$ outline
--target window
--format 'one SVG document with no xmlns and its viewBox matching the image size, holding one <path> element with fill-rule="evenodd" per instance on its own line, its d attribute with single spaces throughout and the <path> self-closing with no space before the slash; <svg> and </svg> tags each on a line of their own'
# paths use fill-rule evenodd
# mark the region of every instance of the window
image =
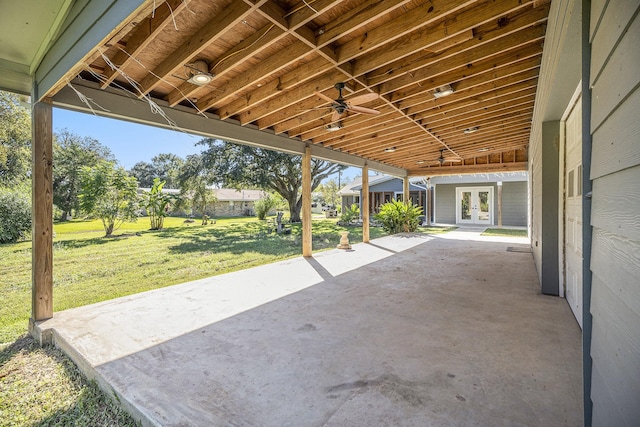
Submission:
<svg viewBox="0 0 640 427">
<path fill-rule="evenodd" d="M 570 198 L 574 196 L 574 169 L 570 170 L 568 174 L 567 185 L 567 197 Z"/>
<path fill-rule="evenodd" d="M 576 194 L 577 196 L 581 196 L 582 194 L 582 165 L 579 165 L 577 169 L 577 187 Z"/>
</svg>

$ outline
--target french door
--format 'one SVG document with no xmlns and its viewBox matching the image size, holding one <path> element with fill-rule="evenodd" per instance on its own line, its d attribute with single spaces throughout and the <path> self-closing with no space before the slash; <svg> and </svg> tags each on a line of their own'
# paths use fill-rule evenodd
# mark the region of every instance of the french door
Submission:
<svg viewBox="0 0 640 427">
<path fill-rule="evenodd" d="M 458 187 L 456 190 L 456 213 L 457 223 L 462 224 L 483 224 L 488 225 L 492 224 L 493 216 L 492 208 L 493 198 L 493 187 Z"/>
</svg>

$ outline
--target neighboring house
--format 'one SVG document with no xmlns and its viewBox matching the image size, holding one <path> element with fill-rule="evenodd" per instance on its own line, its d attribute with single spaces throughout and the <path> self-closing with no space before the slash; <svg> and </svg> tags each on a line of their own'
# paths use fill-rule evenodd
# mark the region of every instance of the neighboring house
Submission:
<svg viewBox="0 0 640 427">
<path fill-rule="evenodd" d="M 342 209 L 346 209 L 354 204 L 360 205 L 360 191 L 353 188 L 362 185 L 362 178 L 359 176 L 352 179 L 354 180 L 339 190 L 336 194 L 340 197 Z"/>
<path fill-rule="evenodd" d="M 415 178 L 410 181 L 410 198 L 412 203 L 422 207 L 425 214 L 429 211 L 427 194 L 429 185 L 432 189 L 431 218 L 432 222 L 448 224 L 474 224 L 516 226 L 528 226 L 528 175 L 525 171 L 511 173 L 441 176 L 430 178 L 428 185 L 426 178 Z M 403 182 L 400 178 L 384 175 L 370 177 L 369 188 L 369 211 L 373 214 L 378 212 L 381 205 L 392 200 L 403 200 Z M 339 191 L 344 207 L 356 202 L 360 205 L 362 185 L 360 176 L 356 180 Z"/>
<path fill-rule="evenodd" d="M 211 216 L 225 217 L 244 216 L 255 216 L 255 211 L 254 206 L 255 202 L 265 197 L 267 193 L 261 190 L 242 190 L 219 188 L 210 188 L 213 192 L 216 198 L 216 202 L 211 205 L 207 210 L 207 214 Z M 162 189 L 163 193 L 171 194 L 176 196 L 180 194 L 180 189 Z M 179 211 L 172 211 L 173 214 L 182 215 L 188 214 L 191 212 Z M 149 188 L 139 188 L 138 193 L 151 191 Z"/>
<path fill-rule="evenodd" d="M 255 202 L 265 197 L 267 193 L 261 190 L 247 190 L 223 189 L 213 189 L 215 195 L 217 200 L 209 210 L 211 215 L 221 217 L 247 216 L 251 216 L 255 215 L 254 206 Z"/>
</svg>

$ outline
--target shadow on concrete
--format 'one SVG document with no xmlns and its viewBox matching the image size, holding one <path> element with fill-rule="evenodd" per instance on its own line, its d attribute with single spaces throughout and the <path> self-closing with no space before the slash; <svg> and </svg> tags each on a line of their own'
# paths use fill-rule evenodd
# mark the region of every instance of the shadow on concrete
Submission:
<svg viewBox="0 0 640 427">
<path fill-rule="evenodd" d="M 506 251 L 505 243 L 416 238 L 410 239 L 389 236 L 369 245 L 357 244 L 352 252 L 328 251 L 309 259 L 302 258 L 160 290 L 97 306 L 61 312 L 50 326 L 55 328 L 57 336 L 85 358 L 86 367 L 134 413 L 160 425 L 259 425 L 263 426 L 424 425 L 581 425 L 580 334 L 564 299 L 542 297 L 532 259 Z M 270 294 L 241 308 L 237 299 L 249 299 L 261 291 Z M 297 283 L 295 287 L 272 293 L 280 282 Z M 207 310 L 219 310 L 218 320 L 207 320 Z"/>
</svg>

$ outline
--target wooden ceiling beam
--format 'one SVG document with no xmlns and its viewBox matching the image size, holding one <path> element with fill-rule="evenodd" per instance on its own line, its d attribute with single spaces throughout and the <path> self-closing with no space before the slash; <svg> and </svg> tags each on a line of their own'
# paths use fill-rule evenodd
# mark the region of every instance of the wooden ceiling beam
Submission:
<svg viewBox="0 0 640 427">
<path fill-rule="evenodd" d="M 224 119 L 234 116 L 252 107 L 268 100 L 283 93 L 283 92 L 324 73 L 328 72 L 334 68 L 332 64 L 322 57 L 317 57 L 276 79 L 270 81 L 256 89 L 246 96 L 231 101 L 218 109 L 218 115 Z"/>
<path fill-rule="evenodd" d="M 259 66 L 250 69 L 236 76 L 222 87 L 215 91 L 211 92 L 199 100 L 197 104 L 200 111 L 205 111 L 213 107 L 218 103 L 222 103 L 230 98 L 235 97 L 238 92 L 252 85 L 256 85 L 256 82 L 275 72 L 279 71 L 302 59 L 305 55 L 309 54 L 310 50 L 306 44 L 300 41 L 296 41 L 291 45 L 284 49 L 276 55 L 273 55 L 263 60 Z"/>
<path fill-rule="evenodd" d="M 515 162 L 495 164 L 473 165 L 424 168 L 413 168 L 408 170 L 409 176 L 427 176 L 458 175 L 484 173 L 497 173 L 523 171 L 528 170 L 528 162 Z"/>
<path fill-rule="evenodd" d="M 226 31 L 240 22 L 248 16 L 258 7 L 267 0 L 262 0 L 252 7 L 247 6 L 242 0 L 236 0 L 222 11 L 222 13 L 217 15 L 194 34 L 177 49 L 156 66 L 153 71 L 140 81 L 140 89 L 143 94 L 147 94 L 163 81 L 162 80 L 191 61 L 208 46 L 223 35 Z"/>
<path fill-rule="evenodd" d="M 281 39 L 287 34 L 272 24 L 268 24 L 263 27 L 213 61 L 209 71 L 213 75 L 210 85 L 238 65 L 255 55 L 260 53 L 272 43 Z M 167 100 L 170 106 L 174 106 L 201 88 L 202 87 L 188 82 L 184 82 L 167 95 Z"/>
<path fill-rule="evenodd" d="M 330 147 L 349 152 L 363 152 L 367 150 L 371 150 L 376 151 L 385 147 L 380 147 L 389 144 L 395 147 L 411 138 L 416 138 L 422 140 L 428 139 L 417 129 L 412 129 L 408 127 L 401 128 L 395 127 L 386 131 L 382 131 L 371 134 L 363 135 L 356 139 L 352 139 L 345 141 L 334 142 Z M 442 148 L 438 143 L 438 149 Z"/>
<path fill-rule="evenodd" d="M 455 105 L 445 109 L 425 112 L 416 118 L 423 124 L 430 128 L 433 126 L 439 126 L 438 122 L 446 121 L 448 125 L 452 125 L 457 121 L 499 111 L 503 109 L 519 106 L 526 104 L 535 99 L 536 87 L 529 87 L 521 90 L 509 92 L 505 95 L 499 96 L 467 106 L 463 108 L 455 108 Z"/>
<path fill-rule="evenodd" d="M 542 49 L 541 43 L 544 38 L 544 29 L 541 25 L 518 32 L 510 37 L 501 38 L 485 44 L 477 48 L 445 59 L 431 66 L 418 69 L 410 73 L 406 73 L 378 86 L 381 94 L 385 94 L 397 91 L 406 87 L 418 84 L 422 86 L 424 91 L 436 89 L 430 85 L 422 83 L 441 75 L 445 75 L 456 69 L 464 70 L 463 77 L 496 68 L 494 64 L 499 63 L 506 65 L 517 62 L 540 53 Z M 447 83 L 454 82 L 458 79 L 452 78 Z"/>
<path fill-rule="evenodd" d="M 315 31 L 317 44 L 320 45 L 331 43 L 343 36 L 361 28 L 383 15 L 388 13 L 411 2 L 413 0 L 374 0 L 365 2 L 358 6 L 341 15 L 337 18 L 319 28 Z"/>
<path fill-rule="evenodd" d="M 531 123 L 531 116 L 529 112 L 515 112 L 502 116 L 498 119 L 488 118 L 474 122 L 474 126 L 479 128 L 481 130 L 489 130 L 503 126 L 513 122 L 522 123 Z M 468 127 L 456 126 L 450 127 L 448 126 L 441 129 L 436 128 L 432 128 L 433 131 L 442 138 L 446 138 L 463 134 Z"/>
<path fill-rule="evenodd" d="M 466 79 L 460 80 L 451 86 L 456 90 L 453 94 L 440 98 L 435 98 L 432 93 L 428 92 L 398 101 L 399 108 L 406 109 L 419 105 L 428 104 L 430 108 L 437 108 L 444 105 L 502 87 L 522 82 L 537 77 L 539 73 L 539 58 L 530 58 L 522 63 L 502 68 L 478 75 L 473 75 Z"/>
<path fill-rule="evenodd" d="M 496 16 L 505 15 L 526 8 L 520 0 L 508 0 L 499 2 L 493 2 L 489 5 L 485 2 L 457 13 L 453 19 L 442 20 L 435 25 L 413 32 L 402 39 L 391 43 L 382 51 L 375 51 L 354 64 L 354 72 L 358 75 L 368 73 L 367 81 L 369 81 L 368 76 L 379 76 L 380 80 L 369 82 L 375 85 L 380 84 L 393 74 L 410 72 L 412 67 L 411 62 L 417 62 L 415 69 L 427 64 L 420 64 L 420 57 L 430 58 L 434 57 L 439 61 L 451 55 L 445 51 L 438 54 L 432 54 L 431 49 L 449 38 L 456 37 L 494 20 Z M 474 38 L 472 33 L 470 37 L 455 46 L 450 54 L 460 53 L 485 42 Z M 418 59 L 411 56 L 418 54 Z"/>
<path fill-rule="evenodd" d="M 365 75 L 367 82 L 375 86 L 408 72 L 431 65 L 446 58 L 471 49 L 475 49 L 493 40 L 508 36 L 531 26 L 546 23 L 549 7 L 533 9 L 529 7 L 522 7 L 515 2 L 511 4 L 505 2 L 500 4 L 505 12 L 502 18 L 498 20 L 487 5 L 483 4 L 462 13 L 468 15 L 463 17 L 465 24 L 459 20 L 460 14 L 451 25 L 459 27 L 448 29 L 453 31 L 460 30 L 465 34 L 464 27 L 473 33 L 471 37 L 445 50 L 432 52 L 428 49 L 421 49 L 412 54 L 393 61 L 383 66 L 371 69 L 377 62 L 382 62 L 381 58 L 357 58 L 369 67 Z M 357 62 L 353 67 L 356 74 L 363 70 Z M 424 44 L 424 37 L 432 37 L 432 34 L 424 34 L 421 40 Z M 391 45 L 388 52 L 396 52 L 392 49 L 400 47 Z"/>
<path fill-rule="evenodd" d="M 155 36 L 161 32 L 168 25 L 172 22 L 172 18 L 177 15 L 186 7 L 187 3 L 182 0 L 166 0 L 157 7 L 152 15 L 144 19 L 137 24 L 132 34 L 127 41 L 126 45 L 116 52 L 110 60 L 115 66 L 122 70 L 126 68 L 133 59 L 152 42 Z M 104 70 L 104 75 L 105 79 L 101 84 L 102 89 L 106 88 L 119 74 L 117 70 L 107 66 Z"/>
<path fill-rule="evenodd" d="M 359 114 L 349 115 L 341 119 L 342 129 L 329 132 L 324 128 L 330 121 L 330 115 L 325 122 L 320 127 L 317 123 L 313 124 L 301 121 L 299 126 L 292 127 L 288 132 L 294 135 L 298 135 L 305 140 L 316 140 L 316 138 L 323 141 L 328 141 L 355 131 L 353 130 L 361 131 L 385 125 L 390 122 L 396 121 L 400 116 L 397 111 L 386 105 L 376 108 L 381 114 L 374 116 Z"/>
<path fill-rule="evenodd" d="M 463 110 L 472 109 L 480 103 L 492 100 L 503 99 L 508 96 L 529 89 L 535 93 L 537 86 L 537 76 L 524 81 L 490 90 L 486 90 L 471 96 L 467 96 L 456 99 L 449 103 L 433 107 L 428 103 L 417 105 L 407 109 L 407 114 L 417 117 L 422 113 L 427 112 L 434 112 L 446 114 L 458 110 Z"/>
<path fill-rule="evenodd" d="M 341 46 L 337 50 L 339 63 L 346 62 L 364 54 L 382 45 L 388 44 L 392 41 L 398 39 L 411 32 L 422 27 L 425 27 L 449 15 L 454 15 L 457 11 L 474 3 L 474 0 L 432 0 L 412 9 L 407 13 L 397 17 L 376 28 L 369 31 L 362 37 L 357 38 L 350 41 Z"/>
</svg>

